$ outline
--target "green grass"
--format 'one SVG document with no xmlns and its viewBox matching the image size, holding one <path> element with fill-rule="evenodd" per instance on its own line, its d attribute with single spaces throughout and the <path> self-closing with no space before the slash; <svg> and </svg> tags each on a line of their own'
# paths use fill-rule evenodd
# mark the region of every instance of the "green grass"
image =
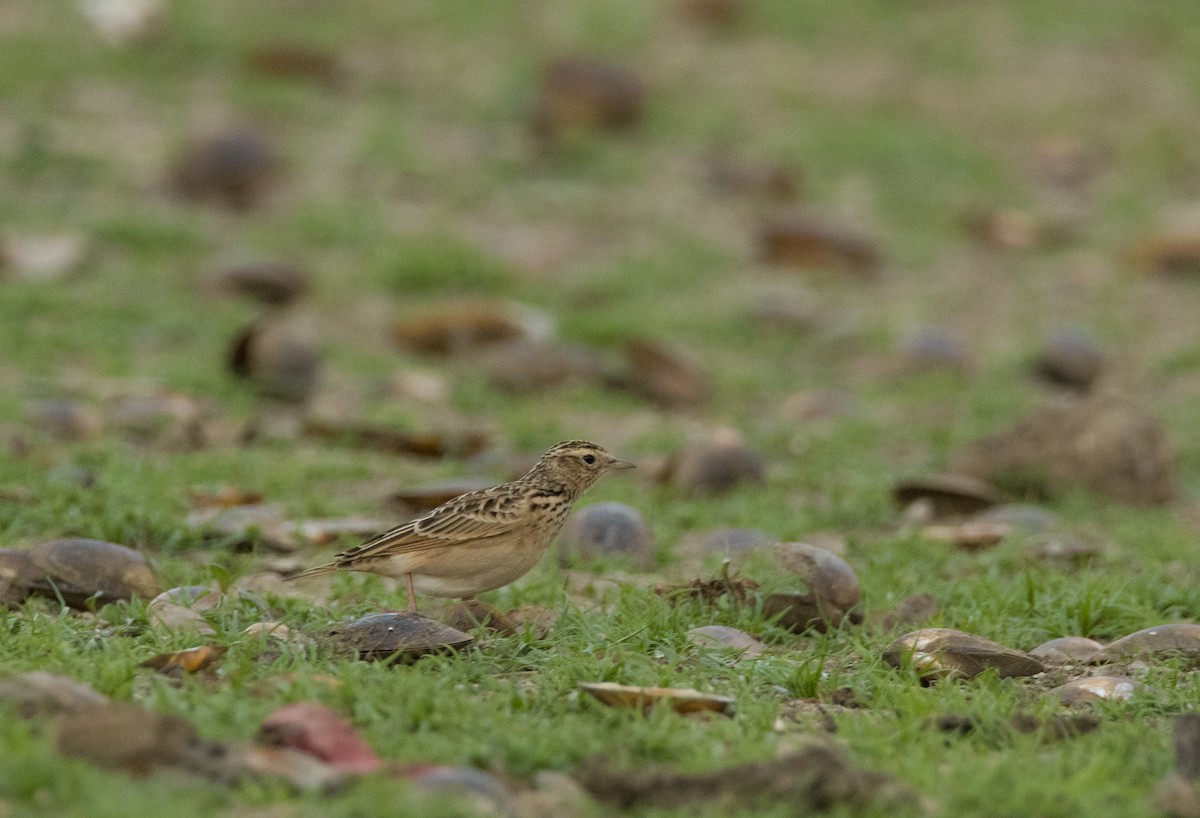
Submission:
<svg viewBox="0 0 1200 818">
<path fill-rule="evenodd" d="M 104 47 L 67 0 L 47 0 L 0 11 L 0 235 L 79 231 L 90 243 L 80 270 L 62 282 L 21 282 L 0 267 L 0 444 L 23 456 L 0 456 L 0 485 L 28 486 L 37 503 L 0 503 L 0 547 L 22 547 L 62 534 L 105 538 L 146 550 L 168 586 L 254 576 L 264 558 L 205 543 L 185 525 L 188 487 L 229 482 L 260 490 L 294 517 L 378 514 L 388 492 L 437 478 L 504 471 L 496 465 L 413 461 L 300 440 L 179 451 L 134 443 L 111 431 L 71 444 L 50 438 L 29 421 L 34 401 L 64 395 L 101 410 L 117 395 L 162 388 L 195 396 L 238 423 L 260 412 L 258 397 L 224 372 L 225 347 L 254 309 L 210 296 L 203 282 L 232 257 L 290 258 L 315 274 L 312 311 L 332 378 L 361 416 L 413 429 L 483 428 L 506 450 L 537 451 L 564 437 L 589 437 L 632 459 L 662 457 L 704 428 L 735 426 L 769 463 L 767 485 L 702 500 L 626 477 L 604 480 L 586 499 L 630 502 L 648 517 L 659 543 L 660 575 L 681 575 L 674 547 L 684 535 L 724 525 L 762 528 L 788 540 L 823 531 L 844 535 L 870 611 L 923 591 L 941 604 L 931 625 L 960 628 L 1023 650 L 1070 633 L 1107 640 L 1156 623 L 1200 620 L 1190 503 L 1200 487 L 1200 353 L 1193 333 L 1200 292 L 1190 281 L 1154 281 L 1129 268 L 1122 251 L 1194 200 L 1198 7 L 1192 0 L 1114 0 L 1102 15 L 1068 2 L 822 4 L 759 0 L 735 30 L 704 34 L 680 20 L 672 3 L 258 3 L 174 0 L 158 38 L 126 49 Z M 892 635 L 854 629 L 797 638 L 746 609 L 669 606 L 637 581 L 595 598 L 573 594 L 550 558 L 525 579 L 485 597 L 500 608 L 535 602 L 563 611 L 550 636 L 494 638 L 481 650 L 394 668 L 339 659 L 316 647 L 288 646 L 274 659 L 241 633 L 256 613 L 233 602 L 210 614 L 227 653 L 214 686 L 191 678 L 176 688 L 136 664 L 194 640 L 150 625 L 143 601 L 108 606 L 95 623 L 39 600 L 0 615 L 0 663 L 6 671 L 44 669 L 87 681 L 106 694 L 186 717 L 206 737 L 248 741 L 265 715 L 287 702 L 315 698 L 346 714 L 380 755 L 401 761 L 475 766 L 523 781 L 601 753 L 630 768 L 660 762 L 695 771 L 773 756 L 811 737 L 814 726 L 775 727 L 784 700 L 852 687 L 867 708 L 834 716 L 838 740 L 855 763 L 895 775 L 922 799 L 887 814 L 1150 816 L 1154 784 L 1171 768 L 1170 718 L 1198 701 L 1196 673 L 1171 662 L 1152 662 L 1133 701 L 1105 706 L 1099 731 L 1055 744 L 1007 728 L 1013 711 L 1056 712 L 1038 685 L 993 677 L 928 687 L 879 658 Z M 1127 387 L 1163 417 L 1178 453 L 1185 499 L 1177 509 L 1128 509 L 1085 494 L 1061 498 L 1049 508 L 1104 550 L 1085 568 L 1038 562 L 1020 535 L 983 554 L 963 554 L 902 529 L 887 494 L 896 477 L 942 467 L 958 447 L 1049 398 L 1025 371 L 1046 329 L 1068 322 L 1087 326 L 1117 351 Z M 472 367 L 400 354 L 386 340 L 391 320 L 458 294 L 512 299 L 551 315 L 561 337 L 617 355 L 627 335 L 649 335 L 687 348 L 714 380 L 713 402 L 690 412 L 665 412 L 591 384 L 530 396 L 497 393 Z M 335 796 L 294 795 L 271 783 L 225 788 L 171 772 L 135 779 L 57 757 L 49 724 L 0 718 L 0 815 L 217 815 L 462 815 L 469 806 L 368 777 Z M 872 282 L 765 268 L 752 241 L 766 203 L 714 194 L 704 184 L 705 159 L 720 148 L 801 174 L 806 207 L 860 226 L 879 239 L 887 271 Z M 625 135 L 582 134 L 544 156 L 528 137 L 539 65 L 567 52 L 603 55 L 638 70 L 649 88 L 645 122 Z M 1060 133 L 1081 140 L 1100 167 L 1082 199 L 1083 232 L 1067 247 L 998 254 L 973 244 L 962 217 L 970 206 L 1052 208 L 1033 159 L 1041 139 Z M 231 124 L 254 125 L 282 155 L 282 183 L 264 208 L 237 216 L 171 200 L 162 183 L 169 160 L 192 137 Z M 577 682 L 598 680 L 693 687 L 738 697 L 736 718 L 694 721 L 658 711 L 643 719 L 579 697 Z M 272 614 L 303 633 L 402 599 L 375 577 L 336 577 L 327 603 L 290 588 L 264 593 Z M 338 52 L 348 76 L 342 89 L 250 74 L 242 57 L 256 45 L 285 41 Z M 898 342 L 917 325 L 942 325 L 964 341 L 977 364 L 972 376 L 904 375 L 893 366 Z M 762 296 L 805 295 L 818 303 L 823 328 L 807 334 L 762 330 L 747 315 Z M 712 622 L 740 627 L 772 646 L 764 659 L 739 662 L 689 646 L 686 630 Z M 848 416 L 797 422 L 785 408 L 790 394 L 829 387 L 849 392 L 855 408 Z M 446 403 L 392 397 L 380 384 L 414 371 L 444 379 Z M 497 238 L 519 231 L 565 250 L 543 271 Z M 927 718 L 949 712 L 977 716 L 981 729 L 960 738 L 924 728 Z"/>
</svg>

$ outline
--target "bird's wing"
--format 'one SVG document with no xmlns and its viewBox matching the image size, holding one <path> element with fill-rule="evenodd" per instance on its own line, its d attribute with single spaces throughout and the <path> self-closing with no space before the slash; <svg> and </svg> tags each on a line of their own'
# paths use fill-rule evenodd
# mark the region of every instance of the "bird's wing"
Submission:
<svg viewBox="0 0 1200 818">
<path fill-rule="evenodd" d="M 527 514 L 528 500 L 522 494 L 495 491 L 490 489 L 463 495 L 414 520 L 386 532 L 356 547 L 338 554 L 334 564 L 343 565 L 395 554 L 419 551 L 492 538 L 508 534 L 518 527 Z"/>
</svg>

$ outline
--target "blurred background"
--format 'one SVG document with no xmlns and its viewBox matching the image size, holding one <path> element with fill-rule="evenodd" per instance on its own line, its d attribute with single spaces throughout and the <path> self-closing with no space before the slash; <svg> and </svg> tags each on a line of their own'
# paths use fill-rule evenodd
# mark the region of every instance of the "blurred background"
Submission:
<svg viewBox="0 0 1200 818">
<path fill-rule="evenodd" d="M 722 515 L 754 517 L 757 502 L 805 514 L 784 527 L 882 521 L 889 482 L 901 473 L 943 468 L 959 448 L 1036 407 L 1103 392 L 1144 405 L 1166 429 L 1184 488 L 1199 478 L 1200 346 L 1195 333 L 1200 269 L 1199 8 L 1192 0 L 1105 3 L 865 0 L 837 5 L 766 0 L 463 3 L 294 0 L 50 0 L 0 3 L 0 407 L 12 452 L 40 469 L 73 459 L 39 440 L 90 441 L 89 457 L 103 459 L 113 437 L 173 452 L 217 452 L 174 465 L 184 482 L 238 472 L 301 495 L 313 509 L 358 503 L 322 489 L 392 472 L 393 460 L 297 459 L 269 445 L 261 456 L 220 453 L 270 440 L 438 455 L 513 454 L 478 468 L 491 474 L 519 470 L 520 458 L 564 437 L 591 437 L 618 451 L 660 459 L 701 439 L 747 446 L 768 489 Z M 424 459 L 403 468 L 444 473 Z M 669 481 L 671 461 L 648 471 Z"/>
</svg>

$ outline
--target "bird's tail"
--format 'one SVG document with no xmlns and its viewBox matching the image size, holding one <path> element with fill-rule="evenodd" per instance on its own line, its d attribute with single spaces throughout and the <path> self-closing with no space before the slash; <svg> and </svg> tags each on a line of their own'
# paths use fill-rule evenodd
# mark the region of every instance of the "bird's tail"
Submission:
<svg viewBox="0 0 1200 818">
<path fill-rule="evenodd" d="M 334 561 L 304 570 L 290 576 L 284 577 L 285 581 L 290 581 L 318 576 L 333 572 L 337 570 L 337 565 Z"/>
</svg>

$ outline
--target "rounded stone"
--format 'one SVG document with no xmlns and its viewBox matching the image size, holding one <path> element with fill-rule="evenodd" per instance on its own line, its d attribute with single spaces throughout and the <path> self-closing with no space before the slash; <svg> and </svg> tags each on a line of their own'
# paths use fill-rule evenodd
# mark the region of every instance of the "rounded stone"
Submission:
<svg viewBox="0 0 1200 818">
<path fill-rule="evenodd" d="M 565 565 L 575 561 L 614 556 L 626 558 L 642 569 L 651 569 L 655 560 L 655 545 L 652 531 L 641 513 L 628 505 L 616 502 L 606 502 L 586 506 L 575 512 L 568 520 L 560 536 L 560 561 Z"/>
</svg>

